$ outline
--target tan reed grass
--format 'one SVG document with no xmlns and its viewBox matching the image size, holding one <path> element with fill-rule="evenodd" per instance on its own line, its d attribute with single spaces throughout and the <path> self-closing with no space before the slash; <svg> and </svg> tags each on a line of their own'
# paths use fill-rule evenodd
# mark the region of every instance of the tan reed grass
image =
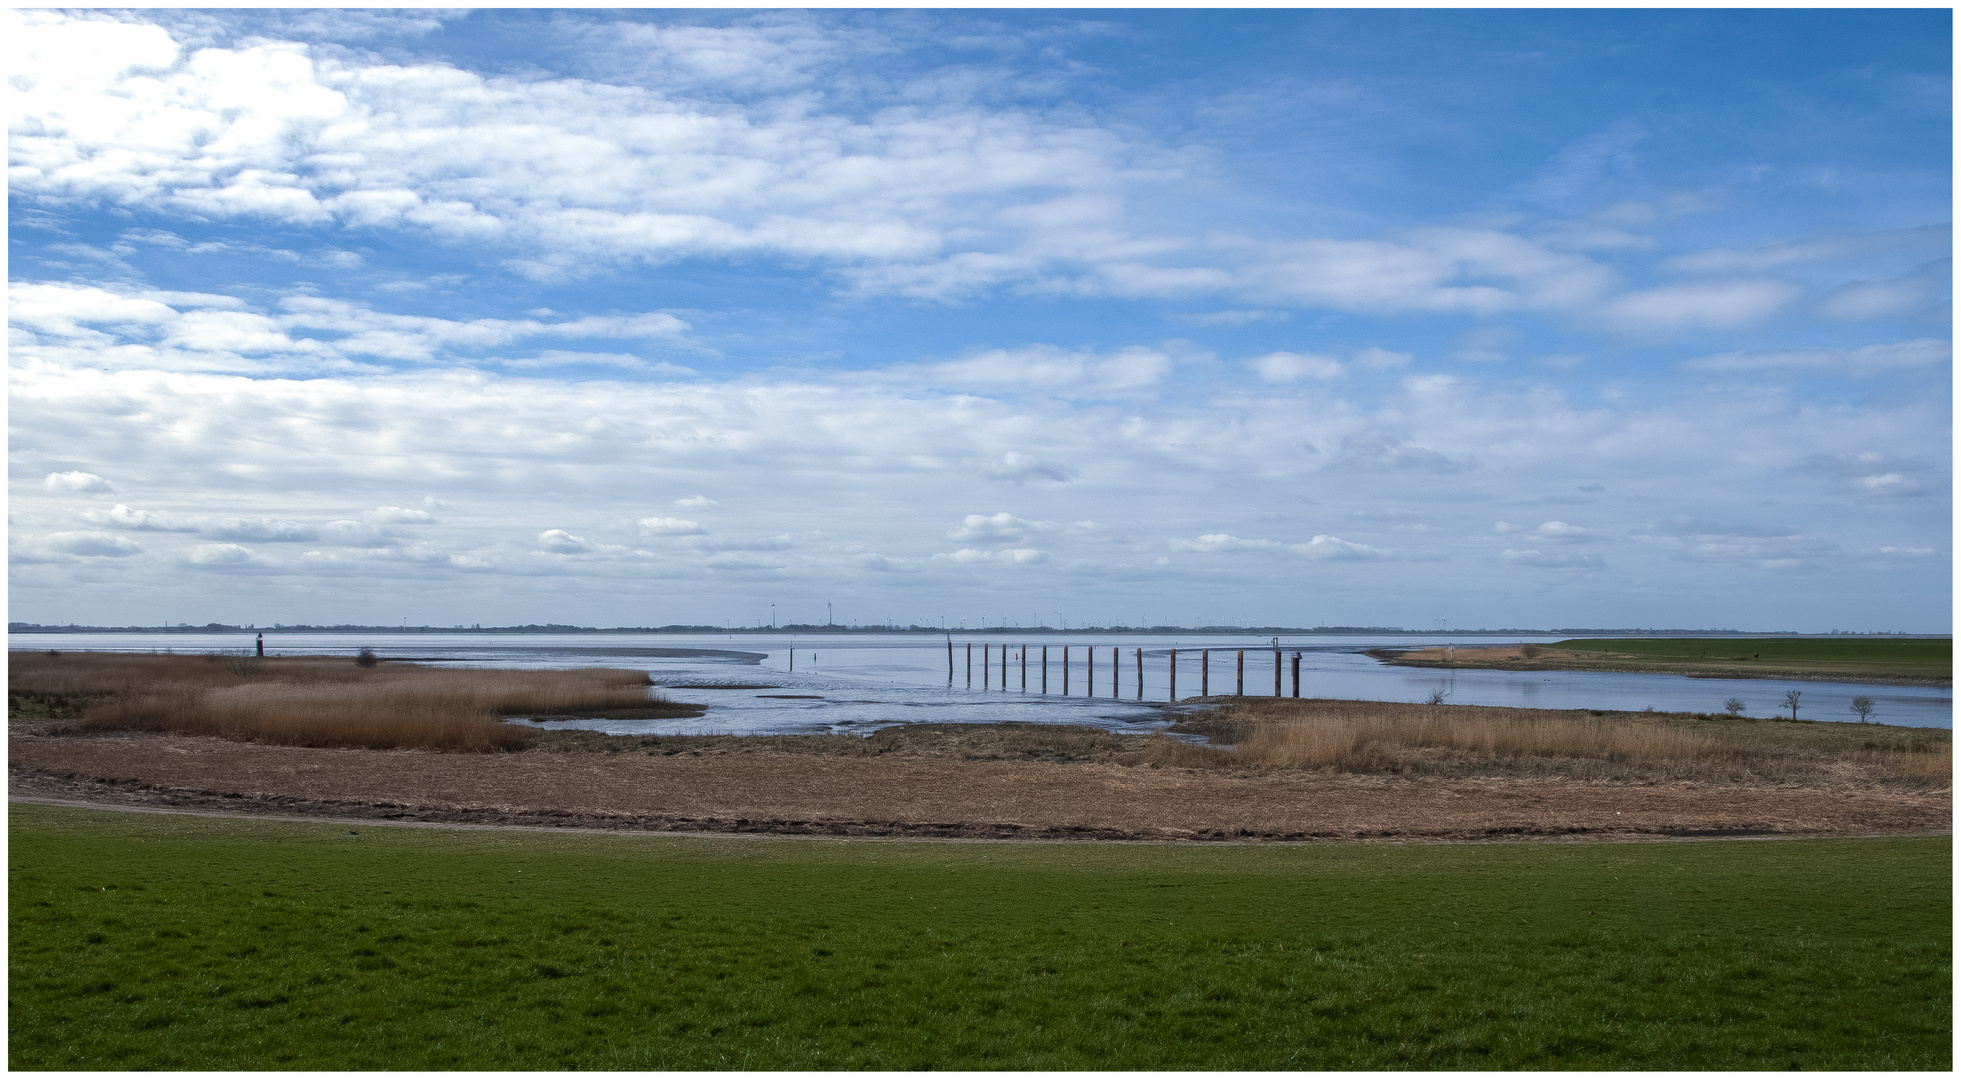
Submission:
<svg viewBox="0 0 1961 1080">
<path fill-rule="evenodd" d="M 1677 726 L 1595 718 L 1584 714 L 1462 706 L 1434 706 L 1387 702 L 1253 700 L 1228 704 L 1220 713 L 1219 725 L 1234 732 L 1232 748 L 1192 746 L 1167 739 L 1152 748 L 1151 759 L 1161 764 L 1322 769 L 1346 772 L 1392 771 L 1413 764 L 1422 753 L 1489 762 L 1535 758 L 1584 759 L 1645 766 L 1727 762 L 1742 755 L 1738 747 Z"/>
<path fill-rule="evenodd" d="M 82 728 L 169 731 L 308 746 L 435 748 L 469 750 L 518 749 L 535 740 L 531 729 L 500 722 L 506 716 L 563 714 L 660 703 L 644 673 L 620 669 L 530 670 L 458 670 L 393 663 L 365 669 L 341 657 L 258 658 L 115 654 L 15 654 L 11 655 L 10 691 L 66 695 L 92 702 L 81 717 Z"/>
</svg>

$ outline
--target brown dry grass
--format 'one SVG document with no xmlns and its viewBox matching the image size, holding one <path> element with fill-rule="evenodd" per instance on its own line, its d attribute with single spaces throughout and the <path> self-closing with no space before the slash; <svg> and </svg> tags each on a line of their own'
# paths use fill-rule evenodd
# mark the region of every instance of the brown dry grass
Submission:
<svg viewBox="0 0 1961 1080">
<path fill-rule="evenodd" d="M 1356 773 L 1462 776 L 1559 776 L 1589 780 L 1820 783 L 1872 781 L 1943 787 L 1951 783 L 1951 733 L 1943 730 L 1915 731 L 1902 746 L 1873 740 L 1874 729 L 1842 724 L 1778 724 L 1685 714 L 1603 713 L 1326 700 L 1242 699 L 1230 701 L 1198 723 L 1184 725 L 1210 735 L 1214 745 L 1199 746 L 1164 737 L 1149 746 L 1144 759 L 1162 765 L 1193 768 L 1290 769 Z"/>
<path fill-rule="evenodd" d="M 75 653 L 11 653 L 9 694 L 74 704 L 80 711 L 79 728 L 177 732 L 302 746 L 512 751 L 533 743 L 533 730 L 500 722 L 506 716 L 577 713 L 663 706 L 643 672 L 597 668 L 564 671 L 440 669 L 396 663 L 364 668 L 344 657 L 256 657 Z"/>
</svg>

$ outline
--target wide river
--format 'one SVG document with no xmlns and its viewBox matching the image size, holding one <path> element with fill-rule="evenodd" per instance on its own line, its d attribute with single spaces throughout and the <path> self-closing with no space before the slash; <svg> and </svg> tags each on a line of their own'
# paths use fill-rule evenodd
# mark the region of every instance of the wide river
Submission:
<svg viewBox="0 0 1961 1080">
<path fill-rule="evenodd" d="M 1022 641 L 990 634 L 953 635 L 953 679 L 949 684 L 947 639 L 907 634 L 501 634 L 434 632 L 361 635 L 276 633 L 267 636 L 268 654 L 352 654 L 367 645 L 386 658 L 459 666 L 542 668 L 605 666 L 645 670 L 671 698 L 709 706 L 701 718 L 655 721 L 594 721 L 584 726 L 612 732 L 657 734 L 866 732 L 897 723 L 1022 721 L 1086 724 L 1118 730 L 1147 730 L 1165 725 L 1161 707 L 1170 696 L 1170 650 L 1177 650 L 1177 697 L 1201 693 L 1201 649 L 1210 649 L 1210 687 L 1214 695 L 1233 693 L 1238 650 L 1245 649 L 1245 692 L 1271 696 L 1274 686 L 1274 652 L 1268 639 L 1243 636 L 1046 635 L 1028 638 L 1028 683 L 1022 688 Z M 1786 690 L 1801 691 L 1800 718 L 1850 722 L 1853 696 L 1871 696 L 1879 722 L 1907 726 L 1952 727 L 1950 688 L 1762 679 L 1709 679 L 1670 675 L 1594 672 L 1443 671 L 1388 666 L 1364 654 L 1368 648 L 1551 642 L 1558 638 L 1457 638 L 1436 636 L 1282 637 L 1283 690 L 1292 694 L 1292 660 L 1299 653 L 1302 697 L 1425 702 L 1440 690 L 1448 703 L 1522 707 L 1717 712 L 1731 696 L 1745 701 L 1745 716 L 1782 713 Z M 252 634 L 9 634 L 10 650 L 236 652 L 252 649 Z M 1041 654 L 1048 652 L 1048 693 L 1042 693 Z M 1083 661 L 1088 647 L 1095 649 L 1094 683 Z M 1069 651 L 1067 694 L 1062 683 L 1064 645 Z M 1143 688 L 1139 694 L 1136 659 L 1143 652 Z M 1005 645 L 1008 665 L 1004 689 L 1001 665 Z M 1119 654 L 1113 687 L 1112 648 Z"/>
</svg>

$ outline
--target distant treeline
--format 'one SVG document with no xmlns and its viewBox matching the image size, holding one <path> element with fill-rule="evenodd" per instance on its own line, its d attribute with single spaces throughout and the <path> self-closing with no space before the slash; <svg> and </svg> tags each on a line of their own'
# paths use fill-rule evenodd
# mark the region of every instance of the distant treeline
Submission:
<svg viewBox="0 0 1961 1080">
<path fill-rule="evenodd" d="M 1112 633 L 1142 634 L 1321 635 L 1424 635 L 1479 636 L 1557 635 L 1579 637 L 1626 636 L 1802 636 L 1796 631 L 1754 631 L 1639 628 L 1506 628 L 1445 631 L 1378 626 L 1328 626 L 1306 627 L 1262 626 L 1093 626 L 1065 629 L 1030 627 L 945 628 L 921 625 L 862 625 L 786 624 L 774 627 L 733 627 L 681 624 L 629 627 L 592 627 L 561 624 L 527 624 L 495 627 L 473 626 L 442 626 L 277 624 L 270 626 L 221 624 L 148 626 L 86 626 L 9 622 L 10 634 L 118 633 L 188 634 L 255 633 L 419 634 L 436 633 L 526 634 L 581 633 L 660 634 L 767 634 L 798 633 L 861 634 L 913 633 L 939 635 L 1010 635 Z M 1870 635 L 1833 634 L 1840 636 L 1923 636 L 1882 632 Z"/>
</svg>

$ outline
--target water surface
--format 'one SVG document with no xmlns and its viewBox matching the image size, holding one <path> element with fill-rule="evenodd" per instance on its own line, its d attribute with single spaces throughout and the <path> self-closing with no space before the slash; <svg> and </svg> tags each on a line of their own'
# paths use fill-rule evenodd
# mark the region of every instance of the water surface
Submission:
<svg viewBox="0 0 1961 1080">
<path fill-rule="evenodd" d="M 1233 693 L 1238 652 L 1245 649 L 1245 691 L 1256 696 L 1273 694 L 1275 653 L 1268 639 L 1226 635 L 1002 638 L 993 634 L 953 637 L 951 684 L 947 640 L 904 634 L 500 634 L 433 632 L 383 635 L 269 634 L 269 654 L 346 654 L 371 646 L 383 657 L 457 666 L 558 668 L 604 666 L 645 670 L 673 699 L 705 704 L 704 716 L 678 720 L 590 721 L 581 726 L 623 734 L 865 732 L 898 723 L 1018 721 L 1085 724 L 1117 730 L 1152 730 L 1163 725 L 1175 648 L 1179 699 L 1201 693 L 1200 649 L 1210 649 L 1211 693 Z M 1300 654 L 1302 697 L 1424 702 L 1440 691 L 1449 703 L 1537 708 L 1717 712 L 1731 696 L 1746 702 L 1746 716 L 1780 715 L 1787 689 L 1801 692 L 1800 718 L 1852 722 L 1851 697 L 1865 695 L 1877 702 L 1876 720 L 1905 726 L 1952 727 L 1950 688 L 1764 679 L 1709 679 L 1672 675 L 1610 672 L 1442 670 L 1386 666 L 1363 652 L 1370 648 L 1414 648 L 1467 640 L 1440 635 L 1281 638 L 1282 692 L 1292 694 L 1292 657 Z M 10 634 L 11 649 L 208 652 L 250 650 L 251 634 Z M 1560 638 L 1476 639 L 1475 644 L 1549 643 Z M 1095 648 L 1094 685 L 1086 684 L 1085 647 Z M 1048 693 L 1042 693 L 1041 653 L 1048 649 Z M 1063 651 L 1069 652 L 1069 693 L 1063 694 Z M 1027 647 L 1028 689 L 1022 689 L 1023 645 Z M 1144 676 L 1141 697 L 1136 673 L 1140 649 Z M 1004 689 L 1000 664 L 1005 647 L 1008 664 Z M 1118 651 L 1112 687 L 1111 648 Z"/>
</svg>

